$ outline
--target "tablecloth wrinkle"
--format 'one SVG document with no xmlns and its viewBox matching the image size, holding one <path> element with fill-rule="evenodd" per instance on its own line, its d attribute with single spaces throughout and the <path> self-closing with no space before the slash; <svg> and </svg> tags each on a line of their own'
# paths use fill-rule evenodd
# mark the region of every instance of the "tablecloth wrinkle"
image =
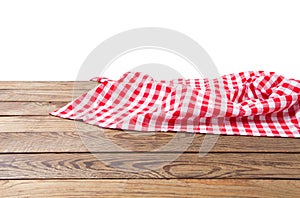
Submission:
<svg viewBox="0 0 300 198">
<path fill-rule="evenodd" d="M 300 129 L 299 125 L 300 117 L 299 105 L 300 87 L 300 81 L 286 78 L 273 72 L 255 71 L 220 76 L 214 79 L 176 79 L 168 81 L 157 81 L 150 76 L 139 72 L 127 72 L 117 80 L 113 80 L 103 77 L 96 77 L 91 80 L 101 83 L 86 93 L 80 96 L 63 107 L 49 113 L 58 117 L 83 121 L 83 122 L 105 128 L 142 131 L 175 131 L 197 133 L 258 136 L 285 137 L 300 137 Z"/>
</svg>

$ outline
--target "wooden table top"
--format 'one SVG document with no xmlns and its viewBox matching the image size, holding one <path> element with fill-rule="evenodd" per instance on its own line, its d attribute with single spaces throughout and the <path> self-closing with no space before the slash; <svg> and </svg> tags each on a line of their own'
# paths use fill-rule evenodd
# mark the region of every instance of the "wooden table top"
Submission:
<svg viewBox="0 0 300 198">
<path fill-rule="evenodd" d="M 216 136 L 200 134 L 194 135 L 191 142 L 184 141 L 189 135 L 181 135 L 182 145 L 188 147 L 183 154 L 181 149 L 159 149 L 177 137 L 178 133 L 169 133 L 157 132 L 148 134 L 141 132 L 130 132 L 115 130 L 102 129 L 75 121 L 49 116 L 49 112 L 61 107 L 71 101 L 73 97 L 85 92 L 94 87 L 98 83 L 92 82 L 76 82 L 76 90 L 74 91 L 74 82 L 0 82 L 0 197 L 89 197 L 93 196 L 124 197 L 248 197 L 300 197 L 300 139 L 286 138 L 255 137 L 237 136 L 219 136 L 216 143 L 209 153 L 205 155 L 199 155 L 199 149 L 205 138 L 216 138 Z M 124 149 L 122 150 L 107 148 L 105 143 L 98 145 L 99 131 L 103 132 L 101 137 Z M 146 170 L 149 165 L 163 165 L 155 170 Z M 150 155 L 144 158 L 139 157 L 141 153 Z M 169 157 L 175 157 L 172 161 L 168 162 Z M 142 167 L 143 171 L 137 170 Z"/>
</svg>

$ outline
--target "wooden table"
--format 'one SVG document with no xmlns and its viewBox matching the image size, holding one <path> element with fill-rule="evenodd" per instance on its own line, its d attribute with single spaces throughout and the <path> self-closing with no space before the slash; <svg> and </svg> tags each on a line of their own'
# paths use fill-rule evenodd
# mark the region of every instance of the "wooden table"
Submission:
<svg viewBox="0 0 300 198">
<path fill-rule="evenodd" d="M 76 82 L 76 92 L 73 91 L 73 82 L 0 82 L 0 197 L 61 197 L 65 196 L 76 197 L 105 196 L 118 197 L 196 197 L 207 196 L 216 197 L 220 196 L 235 197 L 300 197 L 300 140 L 291 138 L 244 137 L 240 136 L 220 136 L 211 151 L 206 155 L 200 156 L 198 151 L 206 135 L 195 135 L 184 153 L 179 150 L 161 150 L 160 148 L 174 138 L 177 133 L 159 133 L 145 134 L 141 132 L 127 132 L 115 130 L 103 130 L 105 138 L 124 149 L 124 152 L 105 149 L 105 144 L 98 147 L 96 143 L 91 150 L 107 161 L 100 160 L 95 154 L 90 153 L 91 149 L 84 142 L 78 122 L 49 116 L 49 112 L 62 106 L 72 100 L 72 96 L 82 94 L 97 84 L 93 82 Z M 114 167 L 124 165 L 137 168 L 147 166 L 157 162 L 166 164 L 156 170 L 135 171 L 131 169 L 124 170 Z M 132 160 L 131 156 L 146 152 L 155 157 L 154 161 L 147 159 Z M 97 138 L 93 132 L 101 128 L 90 126 L 92 130 L 85 133 L 85 137 L 91 140 Z M 179 155 L 174 160 L 166 163 L 165 156 Z"/>
</svg>

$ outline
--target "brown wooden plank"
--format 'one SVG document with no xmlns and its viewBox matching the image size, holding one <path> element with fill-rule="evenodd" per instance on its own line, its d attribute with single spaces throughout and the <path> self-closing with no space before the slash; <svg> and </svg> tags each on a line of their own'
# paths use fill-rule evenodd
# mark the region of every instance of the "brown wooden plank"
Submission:
<svg viewBox="0 0 300 198">
<path fill-rule="evenodd" d="M 63 106 L 67 104 L 67 102 L 0 102 L 0 116 L 7 115 L 48 115 L 48 113 Z"/>
<path fill-rule="evenodd" d="M 22 102 L 30 101 L 28 102 L 35 101 L 39 101 L 43 102 L 56 101 L 69 102 L 76 98 L 84 93 L 85 93 L 89 90 L 60 90 L 56 89 L 58 90 L 0 90 L 0 102 L 5 101 L 11 102 L 16 101 L 24 101 Z"/>
<path fill-rule="evenodd" d="M 202 156 L 198 154 L 184 153 L 178 157 L 178 154 L 170 153 L 104 153 L 92 154 L 88 153 L 62 154 L 64 153 L 56 154 L 51 153 L 47 154 L 0 154 L 0 179 L 34 179 L 77 178 L 86 179 L 97 178 L 101 179 L 108 178 L 201 178 L 205 179 L 218 178 L 238 178 L 259 179 L 263 178 L 268 179 L 274 178 L 281 179 L 300 179 L 300 154 L 269 154 L 249 153 L 245 154 L 227 153 L 213 153 Z"/>
<path fill-rule="evenodd" d="M 82 81 L 76 82 L 56 82 L 58 81 L 51 82 L 43 81 L 35 82 L 26 81 L 14 82 L 10 82 L 0 81 L 0 101 L 6 101 L 10 102 L 15 101 L 21 101 L 25 102 L 30 101 L 46 102 L 51 101 L 58 101 L 69 102 L 75 98 L 88 91 L 99 84 L 96 82 L 86 82 Z"/>
<path fill-rule="evenodd" d="M 0 152 L 85 152 L 89 151 L 98 152 L 120 152 L 113 147 L 109 149 L 104 145 L 112 143 L 121 147 L 126 151 L 158 151 L 172 141 L 174 145 L 181 145 L 177 147 L 170 147 L 167 151 L 177 152 L 181 151 L 198 152 L 204 140 L 207 142 L 209 137 L 213 137 L 218 140 L 210 152 L 300 152 L 300 139 L 290 138 L 251 137 L 241 136 L 212 136 L 206 136 L 203 134 L 198 134 L 154 132 L 153 133 L 103 129 L 98 127 L 85 124 L 79 121 L 75 121 L 49 116 L 12 116 L 10 117 L 0 117 Z"/>
<path fill-rule="evenodd" d="M 272 198 L 277 197 L 297 197 L 300 193 L 300 181 L 292 180 L 262 180 L 224 179 L 169 179 L 171 180 L 162 179 L 158 181 L 151 179 L 125 179 L 123 180 L 109 179 L 103 180 L 4 180 L 0 181 L 0 190 L 3 197 L 89 197 L 93 197 L 97 196 L 106 197 L 268 197 Z"/>
<path fill-rule="evenodd" d="M 142 135 L 134 132 L 112 131 L 106 129 L 104 133 L 105 137 L 102 134 L 101 137 L 97 136 L 92 132 L 86 132 L 80 136 L 77 132 L 46 132 L 38 133 L 34 132 L 0 133 L 0 153 L 7 153 L 48 152 L 128 152 L 132 151 L 139 152 L 160 152 L 160 149 L 171 141 L 175 135 L 174 133 L 156 133 L 150 136 Z M 220 136 L 209 152 L 276 152 L 280 152 L 291 153 L 300 152 L 299 140 L 293 139 L 265 138 L 249 137 L 227 136 Z M 198 135 L 190 142 L 182 139 L 181 146 L 165 149 L 161 152 L 199 152 L 201 146 L 206 135 Z M 116 144 L 124 150 L 110 148 L 108 149 L 99 139 L 104 137 L 107 142 Z"/>
<path fill-rule="evenodd" d="M 81 124 L 79 123 L 81 122 L 72 120 L 55 117 L 47 114 L 48 115 L 42 116 L 4 116 L 0 117 L 0 133 L 3 132 L 76 132 L 76 125 L 74 124 Z M 52 111 L 55 109 L 51 109 Z"/>
<path fill-rule="evenodd" d="M 75 86 L 76 90 L 77 88 L 84 89 L 90 89 L 94 87 L 94 86 L 98 84 L 97 82 L 85 81 L 0 81 L 0 89 L 6 89 L 29 90 L 27 89 L 36 90 L 72 90 Z"/>
</svg>

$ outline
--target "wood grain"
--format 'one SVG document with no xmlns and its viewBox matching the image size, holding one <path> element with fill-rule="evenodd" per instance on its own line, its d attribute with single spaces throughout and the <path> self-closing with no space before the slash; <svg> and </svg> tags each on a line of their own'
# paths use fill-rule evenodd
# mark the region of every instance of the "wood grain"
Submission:
<svg viewBox="0 0 300 198">
<path fill-rule="evenodd" d="M 98 85 L 98 82 L 68 82 L 70 83 L 64 82 L 25 82 L 0 82 L 0 101 L 10 102 L 14 101 L 31 102 L 51 102 L 56 101 L 65 102 L 69 102 Z"/>
<path fill-rule="evenodd" d="M 67 119 L 64 119 L 52 116 L 47 114 L 48 115 L 42 116 L 4 116 L 0 117 L 0 133 L 3 132 L 76 132 L 76 124 L 81 124 L 81 122 Z"/>
<path fill-rule="evenodd" d="M 85 81 L 1 81 L 0 84 L 0 89 L 7 90 L 73 90 L 74 88 L 83 89 L 90 89 L 97 85 L 98 84 L 97 82 Z"/>
<path fill-rule="evenodd" d="M 280 179 L 300 179 L 300 154 L 267 154 L 249 153 L 245 154 L 227 153 L 214 153 L 203 156 L 199 156 L 199 154 L 185 153 L 178 157 L 178 154 L 170 153 L 98 153 L 94 154 L 86 153 L 67 154 L 61 153 L 52 154 L 4 154 L 0 155 L 0 179 L 12 179 L 16 178 L 23 179 L 32 179 L 79 178 L 83 179 L 100 178 L 194 178 L 201 178 L 205 179 L 218 178 L 247 178 L 258 179 L 262 178 L 269 179 L 273 178 Z"/>
<path fill-rule="evenodd" d="M 179 179 L 172 179 L 168 180 L 164 179 L 159 180 L 151 179 L 107 179 L 103 180 L 20 180 L 4 180 L 0 181 L 0 190 L 3 197 L 11 198 L 18 197 L 92 197 L 96 196 L 107 197 L 268 197 L 272 198 L 279 197 L 297 197 L 300 193 L 300 181 L 290 180 L 268 180 L 220 179 Z"/>
<path fill-rule="evenodd" d="M 49 112 L 53 111 L 67 104 L 69 102 L 0 102 L 0 116 L 15 115 L 23 115 L 27 116 L 36 115 L 49 115 Z"/>
<path fill-rule="evenodd" d="M 85 93 L 89 90 L 81 90 L 83 89 L 77 90 L 78 89 L 74 90 L 0 90 L 0 101 L 5 101 L 9 102 L 14 101 L 19 101 L 28 102 L 26 101 L 32 102 L 30 101 L 37 102 L 41 101 L 43 102 L 56 101 L 71 102 L 71 101 L 84 93 Z"/>
<path fill-rule="evenodd" d="M 181 146 L 177 148 L 172 147 L 168 150 L 171 152 L 177 152 L 185 150 L 189 152 L 198 152 L 205 138 L 205 142 L 214 135 L 195 134 L 154 132 L 153 133 L 103 129 L 95 126 L 87 125 L 79 121 L 75 121 L 48 116 L 31 116 L 27 117 L 21 116 L 11 116 L 9 117 L 0 117 L 0 152 L 85 152 L 89 151 L 98 152 L 121 152 L 113 148 L 109 149 L 105 147 L 106 141 L 111 142 L 121 147 L 126 151 L 134 151 L 138 152 L 145 151 L 158 151 L 165 145 L 172 141 Z M 217 138 L 217 142 L 210 152 L 300 152 L 300 139 L 290 138 L 251 137 L 243 136 L 226 136 L 222 135 Z"/>
</svg>

